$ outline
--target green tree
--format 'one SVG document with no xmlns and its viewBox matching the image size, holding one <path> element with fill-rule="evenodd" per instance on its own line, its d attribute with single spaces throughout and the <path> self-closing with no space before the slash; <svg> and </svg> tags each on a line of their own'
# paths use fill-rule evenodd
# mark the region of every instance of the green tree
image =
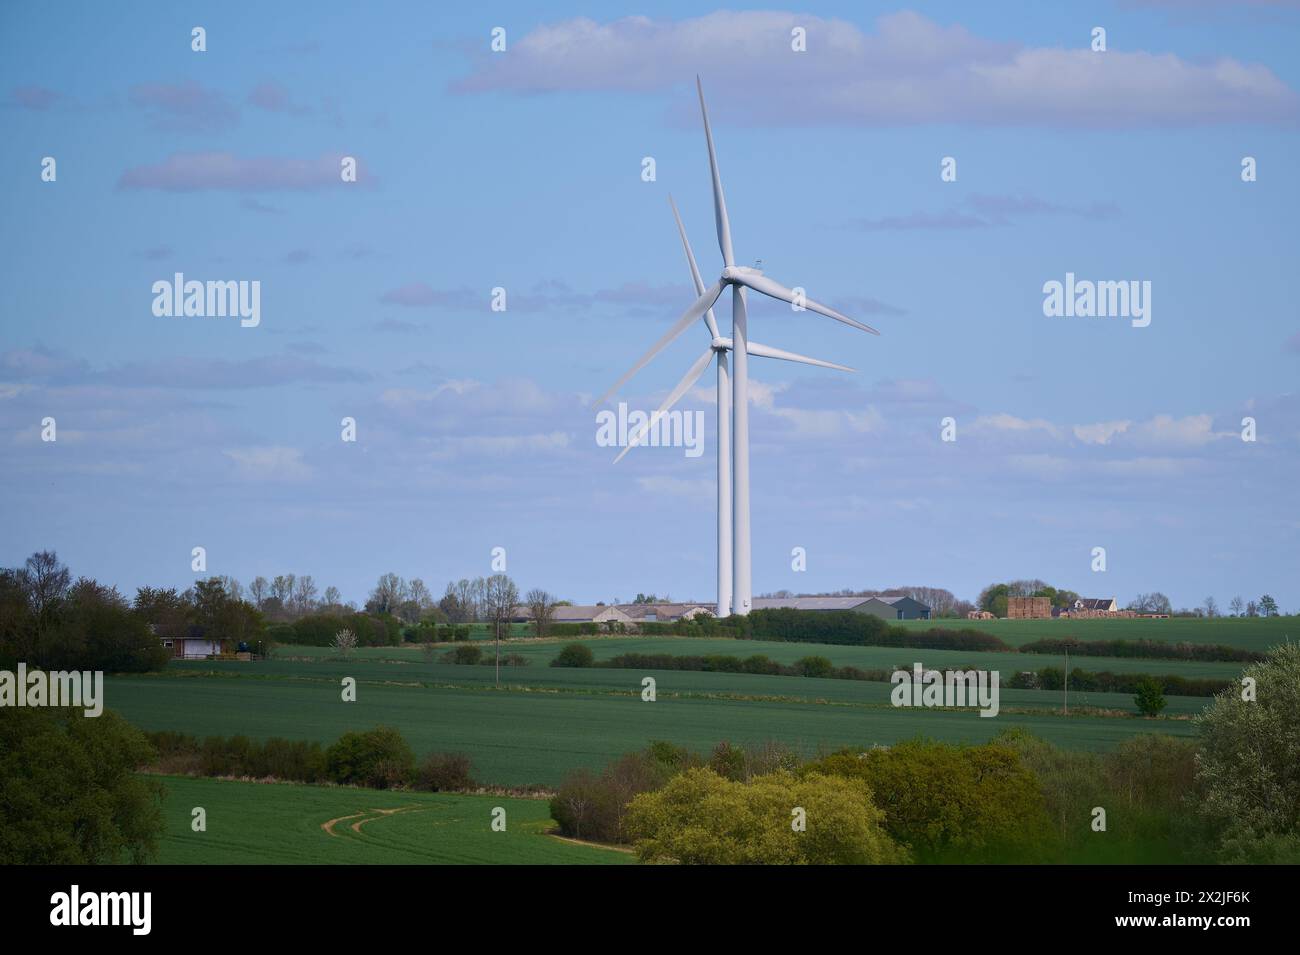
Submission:
<svg viewBox="0 0 1300 955">
<path fill-rule="evenodd" d="M 594 658 L 592 650 L 586 644 L 578 643 L 572 643 L 565 646 L 550 664 L 555 667 L 563 667 L 584 668 L 593 666 Z"/>
<path fill-rule="evenodd" d="M 992 861 L 1013 857 L 1023 861 L 1049 839 L 1050 821 L 1038 781 L 1013 749 L 995 744 L 966 746 L 916 739 L 863 752 L 843 751 L 808 765 L 803 772 L 830 773 L 864 781 L 874 794 L 875 802 L 885 814 L 885 827 L 894 839 L 909 846 L 921 861 Z"/>
<path fill-rule="evenodd" d="M 628 809 L 625 824 L 636 843 L 641 860 L 649 862 L 675 861 L 686 864 L 879 864 L 907 861 L 906 852 L 889 837 L 882 825 L 882 813 L 873 804 L 870 788 L 861 780 L 813 774 L 800 778 L 784 771 L 754 778 L 746 783 L 728 781 L 707 768 L 691 768 L 672 778 L 662 789 L 635 796 Z M 801 819 L 805 830 L 795 829 Z"/>
<path fill-rule="evenodd" d="M 379 726 L 367 731 L 346 733 L 326 750 L 327 773 L 335 782 L 383 789 L 400 787 L 410 781 L 415 771 L 415 756 L 397 728 L 389 726 Z"/>
<path fill-rule="evenodd" d="M 1223 828 L 1223 850 L 1249 858 L 1251 841 L 1267 839 L 1274 848 L 1289 842 L 1293 848 L 1300 847 L 1300 644 L 1288 643 L 1271 650 L 1266 661 L 1249 666 L 1243 673 L 1243 683 L 1220 693 L 1197 721 L 1200 739 L 1195 775 L 1201 789 L 1199 803 L 1203 813 Z M 1246 691 L 1245 679 L 1253 680 L 1253 698 Z M 1291 861 L 1300 861 L 1300 852 Z"/>
<path fill-rule="evenodd" d="M 1161 682 L 1152 676 L 1145 676 L 1138 682 L 1135 703 L 1140 714 L 1147 717 L 1155 717 L 1165 708 L 1166 703 Z"/>
<path fill-rule="evenodd" d="M 142 734 L 110 710 L 90 719 L 80 709 L 4 707 L 0 709 L 0 864 L 50 864 L 79 865 L 128 861 L 136 864 L 153 858 L 164 827 L 161 805 L 164 788 L 157 781 L 137 775 L 134 771 L 154 758 L 154 751 Z"/>
<path fill-rule="evenodd" d="M 1259 605 L 1259 610 L 1262 615 L 1267 617 L 1279 615 L 1279 610 L 1276 601 L 1270 595 L 1266 594 L 1260 598 Z"/>
</svg>

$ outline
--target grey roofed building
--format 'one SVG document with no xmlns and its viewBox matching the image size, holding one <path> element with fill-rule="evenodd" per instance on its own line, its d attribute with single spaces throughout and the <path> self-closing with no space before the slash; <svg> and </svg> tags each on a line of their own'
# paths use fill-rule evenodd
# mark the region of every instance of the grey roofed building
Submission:
<svg viewBox="0 0 1300 955">
<path fill-rule="evenodd" d="M 858 596 L 839 597 L 827 596 L 797 596 L 785 598 L 767 598 L 759 597 L 753 599 L 753 609 L 783 609 L 814 610 L 855 610 L 869 598 Z"/>
<path fill-rule="evenodd" d="M 876 597 L 852 596 L 843 597 L 827 596 L 799 596 L 784 598 L 754 598 L 754 609 L 779 609 L 784 608 L 815 611 L 847 610 L 862 613 L 869 613 L 887 619 L 930 619 L 930 607 L 910 597 L 904 596 Z"/>
<path fill-rule="evenodd" d="M 606 605 L 555 606 L 551 620 L 554 623 L 580 623 L 591 622 L 602 623 L 612 621 L 625 623 L 646 622 L 669 622 L 681 619 L 691 619 L 701 613 L 712 613 L 712 609 L 704 603 L 662 603 Z M 525 605 L 518 605 L 514 610 L 512 618 L 515 622 L 526 622 L 531 620 L 531 609 Z"/>
</svg>

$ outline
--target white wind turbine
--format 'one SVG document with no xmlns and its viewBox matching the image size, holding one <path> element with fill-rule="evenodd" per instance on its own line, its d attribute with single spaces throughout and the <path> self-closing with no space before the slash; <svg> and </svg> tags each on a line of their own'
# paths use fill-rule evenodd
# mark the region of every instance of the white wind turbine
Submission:
<svg viewBox="0 0 1300 955">
<path fill-rule="evenodd" d="M 713 339 L 707 352 L 699 358 L 640 433 L 644 431 L 691 387 L 704 371 L 713 352 L 718 352 L 719 428 L 719 615 L 725 617 L 729 603 L 736 614 L 747 614 L 752 608 L 752 583 L 750 537 L 747 357 L 752 354 L 847 370 L 842 366 L 759 345 L 748 340 L 745 292 L 747 288 L 873 334 L 879 332 L 764 276 L 759 269 L 735 265 L 729 223 L 702 86 L 697 76 L 697 84 L 710 162 L 717 234 L 725 266 L 717 282 L 705 289 L 687 243 L 687 254 L 699 297 L 667 332 L 595 403 L 602 403 L 695 321 L 704 316 Z M 720 339 L 711 308 L 728 285 L 732 291 L 732 339 Z M 734 369 L 731 377 L 731 440 L 730 483 L 725 473 L 726 419 L 724 402 L 727 374 L 726 350 L 732 351 Z M 732 567 L 730 588 L 725 587 L 724 548 L 730 544 Z M 725 515 L 729 509 L 732 520 L 730 540 L 724 540 Z M 725 487 L 731 483 L 730 507 L 725 507 Z M 619 458 L 639 441 L 639 437 L 620 453 Z M 684 243 L 686 233 L 677 219 Z M 725 600 L 729 588 L 732 600 Z"/>
<path fill-rule="evenodd" d="M 732 348 L 732 339 L 721 337 L 711 306 L 703 315 L 710 338 L 710 345 L 693 364 L 651 417 L 630 435 L 626 446 L 615 459 L 615 464 L 641 442 L 655 425 L 701 378 L 713 356 L 717 357 L 718 458 L 717 513 L 717 615 L 721 618 L 730 614 L 732 594 L 732 510 L 730 420 L 730 385 L 727 354 Z M 855 371 L 847 366 L 810 357 L 748 341 L 748 355 L 779 359 L 849 372 Z M 669 196 L 670 202 L 697 294 L 703 294 L 705 287 L 675 203 Z"/>
</svg>

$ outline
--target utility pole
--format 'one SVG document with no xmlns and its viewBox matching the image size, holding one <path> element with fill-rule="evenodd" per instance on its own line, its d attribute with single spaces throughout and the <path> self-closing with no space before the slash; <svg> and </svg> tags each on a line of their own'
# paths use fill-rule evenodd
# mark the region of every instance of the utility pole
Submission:
<svg viewBox="0 0 1300 955">
<path fill-rule="evenodd" d="M 1069 665 L 1068 648 L 1065 652 L 1065 665 L 1064 688 L 1064 716 L 1068 716 L 1068 701 Z"/>
</svg>

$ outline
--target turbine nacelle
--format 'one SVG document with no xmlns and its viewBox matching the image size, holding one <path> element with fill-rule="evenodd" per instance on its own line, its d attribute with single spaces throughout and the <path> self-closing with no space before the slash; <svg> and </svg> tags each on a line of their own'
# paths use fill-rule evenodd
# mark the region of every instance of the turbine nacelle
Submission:
<svg viewBox="0 0 1300 955">
<path fill-rule="evenodd" d="M 746 285 L 745 278 L 763 276 L 762 270 L 754 267 L 736 266 L 732 265 L 724 268 L 719 281 L 724 284 L 739 285 Z"/>
</svg>

